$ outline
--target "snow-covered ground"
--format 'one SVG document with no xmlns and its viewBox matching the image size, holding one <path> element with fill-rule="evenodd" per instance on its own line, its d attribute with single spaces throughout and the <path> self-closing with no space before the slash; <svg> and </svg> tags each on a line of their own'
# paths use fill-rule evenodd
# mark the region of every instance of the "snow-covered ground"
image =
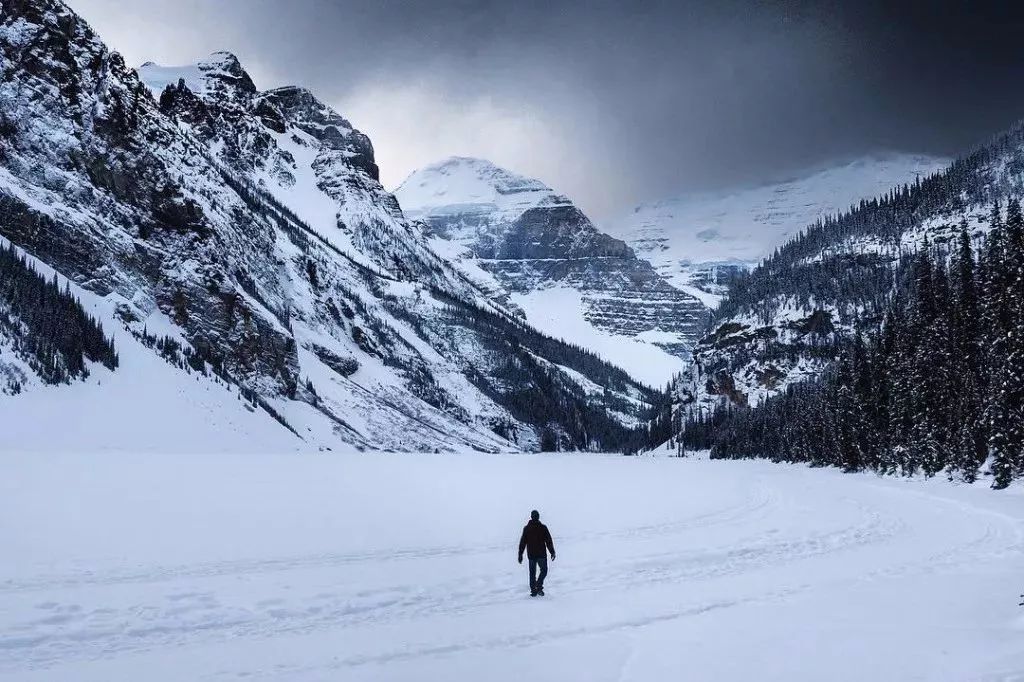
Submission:
<svg viewBox="0 0 1024 682">
<path fill-rule="evenodd" d="M 764 463 L 594 456 L 322 455 L 153 455 L 35 456 L 3 455 L 0 487 L 0 679 L 7 680 L 560 680 L 1019 680 L 1024 678 L 1024 611 L 1016 603 L 1024 584 L 1024 508 L 1020 487 L 1001 493 L 939 481 L 905 481 Z M 547 598 L 530 599 L 515 553 L 519 529 L 534 506 L 553 531 L 559 559 L 551 564 Z"/>
<path fill-rule="evenodd" d="M 582 292 L 569 287 L 550 287 L 529 292 L 511 294 L 511 300 L 525 312 L 527 318 L 534 327 L 547 335 L 583 346 L 609 362 L 623 369 L 636 379 L 654 387 L 662 388 L 671 377 L 685 370 L 688 365 L 684 360 L 663 350 L 657 343 L 679 343 L 678 334 L 649 330 L 634 337 L 609 333 L 586 319 Z"/>
</svg>

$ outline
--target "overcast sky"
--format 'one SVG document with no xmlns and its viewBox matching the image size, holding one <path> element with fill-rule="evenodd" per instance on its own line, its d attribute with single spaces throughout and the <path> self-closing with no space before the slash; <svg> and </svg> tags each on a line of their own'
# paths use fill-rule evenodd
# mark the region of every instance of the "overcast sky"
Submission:
<svg viewBox="0 0 1024 682">
<path fill-rule="evenodd" d="M 415 168 L 450 155 L 480 156 L 542 180 L 566 193 L 599 219 L 614 216 L 642 201 L 783 178 L 803 168 L 884 149 L 951 156 L 1024 115 L 1024 10 L 1021 2 L 802 1 L 512 0 L 473 2 L 465 0 L 68 0 L 131 63 L 183 64 L 222 49 L 236 53 L 261 89 L 291 83 L 307 86 L 372 137 L 385 184 L 392 188 Z"/>
</svg>

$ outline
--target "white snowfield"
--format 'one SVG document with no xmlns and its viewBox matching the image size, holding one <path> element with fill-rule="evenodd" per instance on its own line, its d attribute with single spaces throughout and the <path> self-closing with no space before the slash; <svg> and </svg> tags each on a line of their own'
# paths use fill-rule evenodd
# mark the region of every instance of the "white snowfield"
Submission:
<svg viewBox="0 0 1024 682">
<path fill-rule="evenodd" d="M 394 192 L 408 218 L 418 219 L 434 215 L 459 215 L 477 213 L 487 216 L 493 221 L 513 221 L 529 209 L 541 206 L 571 205 L 570 201 L 537 179 L 526 177 L 497 166 L 484 158 L 452 157 L 414 171 Z"/>
<path fill-rule="evenodd" d="M 770 464 L 604 456 L 332 455 L 180 456 L 156 455 L 3 455 L 0 486 L 0 679 L 13 681 L 346 680 L 640 680 L 889 680 L 1004 681 L 1024 679 L 1024 610 L 1016 605 L 1024 584 L 1024 500 L 1019 486 L 1002 493 L 935 480 L 910 481 Z M 525 568 L 515 562 L 517 538 L 532 506 L 552 530 L 558 557 L 552 564 L 545 598 L 528 597 Z"/>
</svg>

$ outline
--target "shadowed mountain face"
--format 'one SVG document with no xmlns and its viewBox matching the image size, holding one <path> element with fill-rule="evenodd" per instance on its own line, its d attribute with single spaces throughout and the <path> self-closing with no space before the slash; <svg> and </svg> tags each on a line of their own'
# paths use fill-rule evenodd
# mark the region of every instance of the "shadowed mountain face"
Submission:
<svg viewBox="0 0 1024 682">
<path fill-rule="evenodd" d="M 55 0 L 4 0 L 0 30 L 0 236 L 40 263 L 56 270 L 117 314 L 105 324 L 125 327 L 128 343 L 139 343 L 180 363 L 182 371 L 213 372 L 269 411 L 296 436 L 322 446 L 423 449 L 538 447 L 542 434 L 550 447 L 601 448 L 624 441 L 650 393 L 594 356 L 541 335 L 487 295 L 436 251 L 421 225 L 405 219 L 395 198 L 381 186 L 370 140 L 306 90 L 290 86 L 261 93 L 234 55 L 219 52 L 192 66 L 128 68 L 64 3 Z M 171 340 L 151 338 L 157 328 Z M 188 352 L 188 368 L 176 352 Z"/>
<path fill-rule="evenodd" d="M 605 334 L 657 352 L 657 347 L 684 358 L 702 329 L 708 313 L 699 300 L 671 286 L 647 261 L 640 260 L 625 243 L 599 231 L 573 203 L 537 180 L 518 175 L 480 159 L 453 158 L 414 172 L 395 192 L 407 216 L 423 221 L 440 237 L 463 247 L 454 255 L 467 274 L 484 272 L 492 282 L 492 294 L 500 299 L 509 296 L 524 309 L 530 321 L 543 317 L 542 303 L 551 304 L 553 298 L 544 293 L 556 290 L 575 292 L 582 308 L 580 313 L 588 326 L 565 334 L 566 339 L 587 346 L 589 334 Z M 628 355 L 631 344 L 623 343 L 620 352 Z M 611 354 L 609 360 L 622 362 L 624 358 Z"/>
</svg>

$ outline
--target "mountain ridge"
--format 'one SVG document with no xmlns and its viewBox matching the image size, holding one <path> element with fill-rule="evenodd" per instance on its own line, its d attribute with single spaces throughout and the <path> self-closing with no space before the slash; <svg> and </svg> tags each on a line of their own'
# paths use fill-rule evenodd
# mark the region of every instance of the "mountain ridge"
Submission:
<svg viewBox="0 0 1024 682">
<path fill-rule="evenodd" d="M 914 154 L 882 152 L 820 165 L 779 181 L 715 192 L 703 192 L 642 204 L 627 215 L 607 223 L 609 232 L 629 243 L 639 255 L 651 261 L 662 275 L 679 287 L 689 290 L 697 289 L 714 296 L 708 302 L 715 304 L 725 292 L 730 279 L 740 273 L 753 268 L 776 248 L 814 222 L 846 210 L 863 198 L 869 198 L 936 171 L 948 164 L 950 160 Z"/>
<path fill-rule="evenodd" d="M 935 173 L 860 202 L 850 210 L 812 223 L 745 275 L 734 280 L 713 321 L 710 333 L 696 345 L 693 365 L 674 382 L 672 420 L 665 412 L 657 430 L 666 440 L 679 433 L 688 419 L 705 419 L 727 406 L 756 407 L 769 398 L 786 395 L 790 386 L 819 380 L 858 334 L 868 336 L 879 331 L 897 293 L 906 287 L 916 254 L 925 250 L 945 263 L 963 231 L 976 253 L 983 249 L 993 222 L 993 203 L 1020 196 L 1024 187 L 1024 125 L 1019 123 L 984 142 Z"/>
<path fill-rule="evenodd" d="M 186 78 L 150 63 L 143 69 L 166 79 L 158 96 L 70 8 L 56 0 L 9 0 L 0 19 L 0 51 L 4 72 L 0 88 L 0 237 L 67 278 L 80 297 L 96 297 L 104 329 L 115 329 L 123 366 L 105 379 L 122 385 L 151 354 L 164 358 L 174 371 L 231 387 L 310 446 L 386 449 L 467 449 L 608 448 L 626 440 L 652 394 L 592 355 L 540 335 L 487 296 L 432 249 L 421 226 L 406 219 L 393 196 L 380 186 L 371 141 L 304 88 L 286 87 L 260 92 L 233 54 L 219 52 L 197 64 Z M 32 382 L 26 393 L 52 390 Z"/>
</svg>

